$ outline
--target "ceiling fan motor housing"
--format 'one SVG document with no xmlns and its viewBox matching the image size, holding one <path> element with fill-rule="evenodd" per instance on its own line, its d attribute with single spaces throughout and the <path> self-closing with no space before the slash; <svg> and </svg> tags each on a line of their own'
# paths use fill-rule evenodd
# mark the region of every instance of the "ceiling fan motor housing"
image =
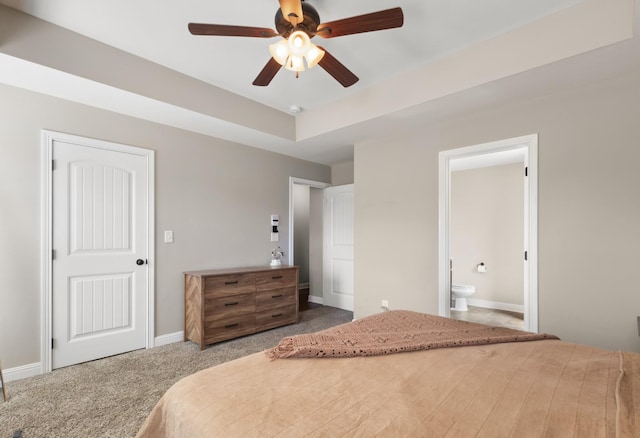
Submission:
<svg viewBox="0 0 640 438">
<path fill-rule="evenodd" d="M 320 18 L 316 9 L 308 3 L 303 1 L 301 4 L 303 12 L 303 21 L 299 23 L 294 27 L 283 15 L 282 11 L 279 7 L 275 16 L 275 26 L 277 31 L 283 38 L 287 39 L 293 32 L 298 30 L 303 31 L 311 38 L 315 36 L 317 28 L 320 23 Z"/>
</svg>

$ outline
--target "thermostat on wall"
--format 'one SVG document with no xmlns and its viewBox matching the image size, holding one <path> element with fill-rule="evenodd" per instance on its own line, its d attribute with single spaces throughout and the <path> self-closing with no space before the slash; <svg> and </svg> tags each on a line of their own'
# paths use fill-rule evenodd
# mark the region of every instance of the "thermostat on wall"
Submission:
<svg viewBox="0 0 640 438">
<path fill-rule="evenodd" d="M 279 221 L 279 215 L 275 214 L 272 214 L 271 217 L 271 242 L 275 242 L 279 241 L 279 233 L 278 229 Z"/>
</svg>

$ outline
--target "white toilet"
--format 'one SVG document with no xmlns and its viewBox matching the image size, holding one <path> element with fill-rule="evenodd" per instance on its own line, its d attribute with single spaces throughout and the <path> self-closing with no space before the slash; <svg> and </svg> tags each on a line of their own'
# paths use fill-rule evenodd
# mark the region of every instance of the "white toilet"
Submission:
<svg viewBox="0 0 640 438">
<path fill-rule="evenodd" d="M 476 289 L 474 285 L 470 285 L 452 284 L 452 292 L 455 303 L 454 310 L 461 311 L 468 311 L 467 298 L 474 294 Z"/>
</svg>

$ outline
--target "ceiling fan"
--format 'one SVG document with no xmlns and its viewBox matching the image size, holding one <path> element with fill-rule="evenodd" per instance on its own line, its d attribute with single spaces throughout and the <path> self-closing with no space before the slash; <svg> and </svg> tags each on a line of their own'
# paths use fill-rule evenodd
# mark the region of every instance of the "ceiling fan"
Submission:
<svg viewBox="0 0 640 438">
<path fill-rule="evenodd" d="M 217 24 L 189 23 L 188 28 L 192 35 L 235 36 L 265 38 L 280 36 L 284 39 L 269 47 L 272 56 L 253 82 L 257 86 L 267 86 L 283 65 L 288 70 L 296 71 L 296 78 L 299 72 L 304 70 L 305 60 L 308 68 L 319 65 L 346 88 L 354 84 L 360 79 L 322 47 L 317 46 L 310 41 L 314 36 L 330 38 L 354 34 L 401 27 L 404 20 L 402 9 L 399 7 L 347 18 L 321 24 L 319 15 L 315 8 L 303 0 L 279 0 L 280 7 L 275 16 L 275 24 L 276 30 L 265 28 Z"/>
</svg>

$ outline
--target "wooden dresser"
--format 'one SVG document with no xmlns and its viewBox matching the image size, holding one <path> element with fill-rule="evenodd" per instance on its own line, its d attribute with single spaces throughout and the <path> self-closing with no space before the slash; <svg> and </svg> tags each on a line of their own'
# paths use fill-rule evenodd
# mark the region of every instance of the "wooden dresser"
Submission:
<svg viewBox="0 0 640 438">
<path fill-rule="evenodd" d="M 185 316 L 184 339 L 197 342 L 203 350 L 206 345 L 254 333 L 288 324 L 298 323 L 298 266 L 287 266 L 269 267 L 259 267 L 185 272 L 185 300 L 184 304 Z"/>
</svg>

